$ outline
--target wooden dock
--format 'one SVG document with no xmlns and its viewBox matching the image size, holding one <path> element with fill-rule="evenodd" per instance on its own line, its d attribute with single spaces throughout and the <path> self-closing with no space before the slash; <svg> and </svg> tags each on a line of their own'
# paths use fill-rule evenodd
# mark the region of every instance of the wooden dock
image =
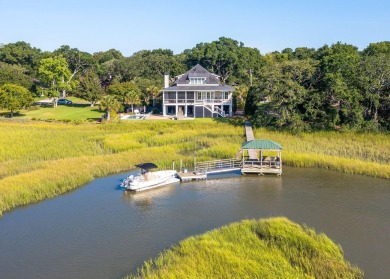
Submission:
<svg viewBox="0 0 390 279">
<path fill-rule="evenodd" d="M 262 175 L 265 174 L 274 174 L 281 175 L 282 171 L 282 165 L 281 156 L 282 146 L 279 144 L 270 140 L 255 140 L 250 120 L 245 122 L 246 142 L 242 144 L 242 148 L 237 154 L 235 159 L 225 159 L 200 162 L 194 163 L 194 172 L 178 172 L 177 177 L 183 182 L 195 180 L 202 180 L 207 179 L 207 174 L 215 174 L 235 171 L 239 171 L 243 174 L 249 173 Z M 180 169 L 182 169 L 182 164 L 180 161 Z M 271 154 L 273 156 L 267 156 Z"/>
<path fill-rule="evenodd" d="M 177 177 L 179 178 L 181 182 L 186 182 L 199 180 L 203 180 L 207 179 L 207 174 L 205 173 L 194 172 L 196 171 L 192 172 L 179 172 L 177 173 Z"/>
</svg>

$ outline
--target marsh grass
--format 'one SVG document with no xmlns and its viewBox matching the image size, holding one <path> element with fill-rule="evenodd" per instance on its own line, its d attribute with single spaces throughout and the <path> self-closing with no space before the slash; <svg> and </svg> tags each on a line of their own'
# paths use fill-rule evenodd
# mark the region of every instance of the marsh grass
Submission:
<svg viewBox="0 0 390 279">
<path fill-rule="evenodd" d="M 280 143 L 283 147 L 283 163 L 287 165 L 298 167 L 315 167 L 328 169 L 353 174 L 359 174 L 389 179 L 390 177 L 390 137 L 388 133 L 375 133 L 337 132 L 316 132 L 310 133 L 292 134 L 288 132 L 278 132 L 261 128 L 255 130 L 255 137 L 259 139 L 269 139 Z"/>
<path fill-rule="evenodd" d="M 341 247 L 333 242 L 325 234 L 318 234 L 312 229 L 303 227 L 284 218 L 272 218 L 256 220 L 246 220 L 216 229 L 201 235 L 187 238 L 171 248 L 161 253 L 156 259 L 147 261 L 138 269 L 137 273 L 126 278 L 236 278 L 363 278 L 363 272 L 356 267 L 345 261 Z"/>
<path fill-rule="evenodd" d="M 53 197 L 87 183 L 97 177 L 133 169 L 134 165 L 141 162 L 152 161 L 157 163 L 161 169 L 171 168 L 174 159 L 178 170 L 180 159 L 183 163 L 183 168 L 192 169 L 194 160 L 198 162 L 215 159 L 232 158 L 239 150 L 245 138 L 243 125 L 237 125 L 238 120 L 232 124 L 227 121 L 215 121 L 211 119 L 198 119 L 194 121 L 129 121 L 102 125 L 90 124 L 52 123 L 33 121 L 0 121 L 0 214 L 15 207 Z M 297 135 L 260 129 L 255 131 L 256 138 L 275 140 L 283 145 L 283 163 L 300 167 L 318 167 L 351 173 L 363 174 L 390 179 L 390 145 L 387 134 L 364 134 L 323 132 Z"/>
<path fill-rule="evenodd" d="M 242 128 L 223 123 L 215 124 L 211 119 L 187 122 L 157 121 L 139 121 L 101 125 L 86 124 L 78 125 L 63 123 L 29 122 L 18 122 L 8 121 L 0 123 L 0 214 L 17 206 L 23 205 L 49 198 L 68 191 L 99 177 L 109 174 L 133 169 L 135 164 L 142 162 L 153 161 L 161 168 L 171 168 L 174 159 L 177 167 L 181 158 L 184 168 L 193 168 L 194 157 L 199 161 L 213 159 L 223 155 L 228 157 L 238 149 L 242 141 Z M 226 140 L 229 140 L 228 147 L 224 145 Z"/>
</svg>

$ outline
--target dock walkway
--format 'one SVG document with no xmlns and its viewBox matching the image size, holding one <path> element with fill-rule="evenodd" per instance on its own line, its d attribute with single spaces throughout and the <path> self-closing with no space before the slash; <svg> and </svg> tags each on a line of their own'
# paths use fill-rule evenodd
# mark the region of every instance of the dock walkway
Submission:
<svg viewBox="0 0 390 279">
<path fill-rule="evenodd" d="M 249 141 L 254 140 L 255 138 L 253 132 L 252 126 L 250 121 L 246 119 L 245 124 L 246 140 Z M 248 150 L 249 160 L 259 160 L 258 154 L 257 154 L 256 150 Z"/>
</svg>

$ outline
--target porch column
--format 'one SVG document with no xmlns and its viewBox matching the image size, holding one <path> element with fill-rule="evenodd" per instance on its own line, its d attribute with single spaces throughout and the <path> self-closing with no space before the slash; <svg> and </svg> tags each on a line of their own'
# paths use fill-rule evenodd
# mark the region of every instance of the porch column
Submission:
<svg viewBox="0 0 390 279">
<path fill-rule="evenodd" d="M 185 91 L 185 105 L 184 116 L 187 117 L 187 91 Z"/>
<path fill-rule="evenodd" d="M 166 116 L 166 112 L 165 99 L 165 93 L 163 90 L 162 95 L 163 97 L 162 102 L 163 116 Z"/>
<path fill-rule="evenodd" d="M 176 91 L 176 99 L 175 103 L 176 107 L 175 116 L 177 116 L 177 110 L 179 109 L 178 104 L 177 106 L 179 92 Z"/>
<path fill-rule="evenodd" d="M 176 91 L 176 107 L 175 116 L 178 116 L 178 91 Z"/>
</svg>

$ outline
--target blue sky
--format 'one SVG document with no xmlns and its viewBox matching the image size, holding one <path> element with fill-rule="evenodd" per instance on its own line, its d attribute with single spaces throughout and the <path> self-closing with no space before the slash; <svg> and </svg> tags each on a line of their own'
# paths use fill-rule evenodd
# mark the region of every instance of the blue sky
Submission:
<svg viewBox="0 0 390 279">
<path fill-rule="evenodd" d="M 214 41 L 223 36 L 242 42 L 247 46 L 258 48 L 262 54 L 289 47 L 294 48 L 302 46 L 317 48 L 326 44 L 330 45 L 339 41 L 352 44 L 363 50 L 370 42 L 390 41 L 390 1 L 378 0 L 357 1 L 347 0 L 330 0 L 326 1 L 304 0 L 268 0 L 206 1 L 202 0 L 184 1 L 168 0 L 164 1 L 156 0 L 129 1 L 116 0 L 96 1 L 70 0 L 64 1 L 50 0 L 0 0 L 0 43 L 4 44 L 24 41 L 42 50 L 53 51 L 62 45 L 66 45 L 91 53 L 115 48 L 128 57 L 138 50 L 159 48 L 170 49 L 177 53 L 194 46 L 198 43 Z"/>
</svg>

